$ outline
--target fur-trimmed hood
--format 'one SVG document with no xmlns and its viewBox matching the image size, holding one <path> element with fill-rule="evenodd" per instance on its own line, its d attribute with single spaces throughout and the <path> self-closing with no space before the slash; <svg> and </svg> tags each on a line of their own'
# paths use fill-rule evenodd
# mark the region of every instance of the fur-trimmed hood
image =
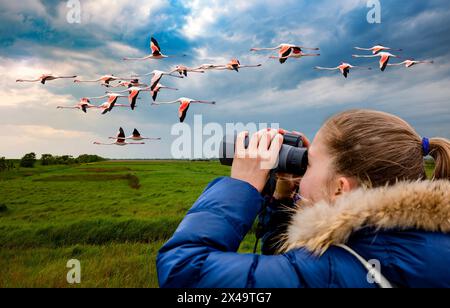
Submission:
<svg viewBox="0 0 450 308">
<path fill-rule="evenodd" d="M 298 248 L 304 248 L 316 254 L 323 254 L 331 245 L 342 244 L 346 243 L 352 233 L 366 227 L 372 227 L 379 230 L 398 229 L 415 229 L 434 232 L 450 233 L 450 181 L 444 180 L 434 181 L 400 182 L 395 185 L 371 189 L 358 189 L 338 198 L 335 203 L 320 202 L 310 205 L 303 203 L 296 208 L 290 224 L 284 237 L 282 251 L 287 251 Z"/>
</svg>

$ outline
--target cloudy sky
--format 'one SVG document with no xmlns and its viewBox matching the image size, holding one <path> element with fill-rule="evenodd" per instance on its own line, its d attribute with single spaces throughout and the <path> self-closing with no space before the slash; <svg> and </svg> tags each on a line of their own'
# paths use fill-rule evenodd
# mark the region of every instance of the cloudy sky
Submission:
<svg viewBox="0 0 450 308">
<path fill-rule="evenodd" d="M 151 107 L 148 93 L 143 94 L 136 111 L 120 108 L 103 117 L 94 109 L 87 114 L 77 111 L 55 109 L 59 105 L 74 105 L 81 97 L 103 95 L 105 89 L 96 84 L 74 84 L 69 80 L 54 81 L 44 85 L 15 83 L 18 78 L 34 78 L 44 73 L 78 75 L 89 80 L 104 74 L 126 75 L 149 72 L 154 69 L 167 70 L 177 64 L 196 65 L 207 63 L 225 63 L 235 56 L 244 64 L 263 63 L 263 68 L 243 70 L 239 73 L 225 71 L 191 75 L 186 79 L 165 78 L 164 84 L 180 88 L 178 92 L 167 91 L 159 96 L 161 101 L 172 100 L 182 96 L 219 102 L 216 106 L 193 105 L 185 122 L 192 126 L 195 114 L 203 114 L 203 123 L 278 123 L 283 128 L 302 131 L 312 138 L 326 119 L 337 112 L 352 108 L 368 108 L 390 112 L 400 116 L 409 122 L 424 136 L 450 137 L 450 3 L 446 0 L 415 1 L 381 0 L 381 24 L 368 24 L 366 16 L 369 11 L 366 0 L 329 0 L 307 1 L 291 0 L 269 1 L 190 0 L 186 1 L 154 0 L 81 0 L 81 23 L 68 23 L 68 1 L 48 0 L 0 1 L 0 4 L 0 151 L 0 155 L 15 159 L 28 152 L 77 155 L 89 152 L 111 158 L 171 158 L 171 145 L 176 136 L 171 135 L 172 126 L 178 122 L 176 105 Z M 377 59 L 351 59 L 354 46 L 369 47 L 378 43 L 405 50 L 401 56 L 435 60 L 435 64 L 419 66 L 407 70 L 402 67 L 390 68 L 386 71 L 353 71 L 347 81 L 336 72 L 314 71 L 313 66 L 336 66 L 342 61 L 377 67 Z M 292 43 L 321 48 L 321 57 L 293 59 L 282 65 L 267 58 L 270 53 L 249 53 L 250 47 L 275 46 L 281 43 Z M 163 138 L 162 142 L 133 147 L 96 147 L 92 143 L 115 134 L 120 125 L 129 133 L 136 127 L 146 136 Z M 150 36 L 156 37 L 166 54 L 188 54 L 186 58 L 173 58 L 160 61 L 121 62 L 123 56 L 142 56 L 149 53 Z"/>
</svg>

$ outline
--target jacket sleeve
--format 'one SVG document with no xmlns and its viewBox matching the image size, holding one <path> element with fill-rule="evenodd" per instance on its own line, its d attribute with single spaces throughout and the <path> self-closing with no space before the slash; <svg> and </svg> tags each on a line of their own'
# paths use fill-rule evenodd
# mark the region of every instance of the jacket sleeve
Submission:
<svg viewBox="0 0 450 308">
<path fill-rule="evenodd" d="M 299 271 L 298 253 L 275 256 L 245 255 L 236 253 L 244 237 L 251 227 L 262 206 L 263 199 L 258 191 L 249 184 L 241 181 L 229 178 L 219 178 L 209 185 L 188 213 L 172 237 L 160 250 L 157 259 L 157 266 L 159 282 L 161 287 L 228 287 L 244 288 L 261 287 L 299 287 L 306 286 Z"/>
</svg>

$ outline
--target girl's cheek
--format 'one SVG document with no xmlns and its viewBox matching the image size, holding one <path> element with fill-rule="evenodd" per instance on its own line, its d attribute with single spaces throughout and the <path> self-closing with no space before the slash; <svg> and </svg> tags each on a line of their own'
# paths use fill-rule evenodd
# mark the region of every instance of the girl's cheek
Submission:
<svg viewBox="0 0 450 308">
<path fill-rule="evenodd" d="M 308 190 L 309 184 L 309 177 L 307 173 L 305 175 L 300 182 L 299 194 L 304 198 L 309 199 L 310 199 L 309 192 L 309 188 Z"/>
</svg>

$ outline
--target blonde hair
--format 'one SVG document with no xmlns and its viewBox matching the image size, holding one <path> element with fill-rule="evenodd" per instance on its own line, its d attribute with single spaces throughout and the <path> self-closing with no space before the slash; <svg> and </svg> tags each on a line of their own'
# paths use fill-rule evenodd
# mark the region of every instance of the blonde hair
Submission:
<svg viewBox="0 0 450 308">
<path fill-rule="evenodd" d="M 387 113 L 369 110 L 358 109 L 343 112 L 331 117 L 319 131 L 327 149 L 333 158 L 334 172 L 341 175 L 352 177 L 358 180 L 359 184 L 368 187 L 376 187 L 394 184 L 399 181 L 410 180 L 423 180 L 427 178 L 425 170 L 424 156 L 422 138 L 408 123 L 396 116 Z M 435 167 L 433 179 L 450 179 L 450 140 L 442 138 L 431 138 L 430 142 L 429 155 L 435 159 Z"/>
</svg>

